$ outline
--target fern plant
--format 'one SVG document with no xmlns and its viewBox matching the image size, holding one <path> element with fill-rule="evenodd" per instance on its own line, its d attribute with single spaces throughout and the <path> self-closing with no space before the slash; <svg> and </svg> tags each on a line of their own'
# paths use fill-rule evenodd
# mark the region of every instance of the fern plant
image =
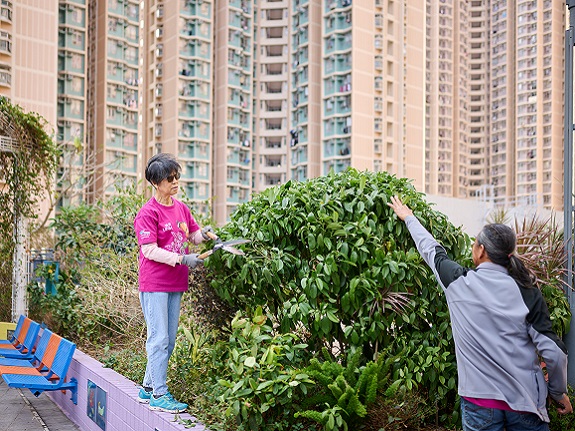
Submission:
<svg viewBox="0 0 575 431">
<path fill-rule="evenodd" d="M 390 384 L 392 374 L 391 370 L 399 355 L 389 356 L 384 353 L 380 354 L 377 360 L 361 365 L 362 355 L 361 351 L 357 350 L 349 354 L 345 366 L 335 360 L 325 347 L 322 351 L 325 360 L 321 362 L 316 358 L 312 359 L 305 371 L 308 376 L 316 382 L 317 392 L 303 403 L 304 410 L 296 413 L 296 417 L 306 418 L 322 425 L 325 431 L 349 430 L 350 424 L 356 424 L 360 422 L 366 417 L 368 406 L 374 403 L 379 395 L 387 397 L 393 397 L 401 385 L 401 380 L 395 380 Z"/>
</svg>

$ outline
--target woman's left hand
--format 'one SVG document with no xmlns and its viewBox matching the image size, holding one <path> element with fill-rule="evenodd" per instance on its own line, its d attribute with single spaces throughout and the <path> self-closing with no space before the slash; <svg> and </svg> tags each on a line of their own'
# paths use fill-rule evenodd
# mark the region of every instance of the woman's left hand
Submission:
<svg viewBox="0 0 575 431">
<path fill-rule="evenodd" d="M 209 226 L 205 226 L 201 231 L 202 237 L 207 241 L 211 239 L 217 239 L 217 236 L 216 236 L 212 227 L 208 225 Z"/>
<path fill-rule="evenodd" d="M 563 394 L 563 396 L 561 400 L 553 400 L 557 407 L 557 412 L 562 415 L 564 414 L 568 414 L 573 412 L 573 409 L 569 398 L 567 394 Z"/>
</svg>

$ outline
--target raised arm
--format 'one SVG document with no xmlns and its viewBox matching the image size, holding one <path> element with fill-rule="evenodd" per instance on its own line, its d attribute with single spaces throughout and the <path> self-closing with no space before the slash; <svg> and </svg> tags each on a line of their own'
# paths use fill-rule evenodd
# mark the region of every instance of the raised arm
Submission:
<svg viewBox="0 0 575 431">
<path fill-rule="evenodd" d="M 417 249 L 422 257 L 432 270 L 441 287 L 445 289 L 456 279 L 467 272 L 466 269 L 454 261 L 448 258 L 446 251 L 428 231 L 423 226 L 413 214 L 412 210 L 400 201 L 398 196 L 391 196 L 391 203 L 387 204 L 393 209 L 398 218 L 405 222 L 408 229 L 415 243 Z"/>
</svg>

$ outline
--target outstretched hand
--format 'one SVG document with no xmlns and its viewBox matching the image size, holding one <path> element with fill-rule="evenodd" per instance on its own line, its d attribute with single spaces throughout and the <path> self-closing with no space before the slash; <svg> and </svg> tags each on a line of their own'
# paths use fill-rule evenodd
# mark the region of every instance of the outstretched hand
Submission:
<svg viewBox="0 0 575 431">
<path fill-rule="evenodd" d="M 397 216 L 403 221 L 409 216 L 413 214 L 412 210 L 404 204 L 401 201 L 398 196 L 391 196 L 391 203 L 386 204 L 392 208 Z"/>
</svg>

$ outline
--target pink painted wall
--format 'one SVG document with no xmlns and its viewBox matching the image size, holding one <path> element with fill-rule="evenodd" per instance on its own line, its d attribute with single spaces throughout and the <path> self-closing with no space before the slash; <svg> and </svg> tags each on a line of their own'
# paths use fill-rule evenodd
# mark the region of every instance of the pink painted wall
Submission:
<svg viewBox="0 0 575 431">
<path fill-rule="evenodd" d="M 182 431 L 191 429 L 195 431 L 210 431 L 199 421 L 193 428 L 185 428 L 183 424 L 174 422 L 174 414 L 153 411 L 149 410 L 148 405 L 139 403 L 137 399 L 139 388 L 136 384 L 109 368 L 104 368 L 102 364 L 84 353 L 77 350 L 68 372 L 68 378 L 75 377 L 78 381 L 78 402 L 75 406 L 70 399 L 70 392 L 63 393 L 59 391 L 51 392 L 46 392 L 50 397 L 73 422 L 83 431 L 103 431 L 87 414 L 87 381 L 90 380 L 107 393 L 106 431 Z M 196 419 L 188 414 L 180 414 L 181 419 Z"/>
</svg>

